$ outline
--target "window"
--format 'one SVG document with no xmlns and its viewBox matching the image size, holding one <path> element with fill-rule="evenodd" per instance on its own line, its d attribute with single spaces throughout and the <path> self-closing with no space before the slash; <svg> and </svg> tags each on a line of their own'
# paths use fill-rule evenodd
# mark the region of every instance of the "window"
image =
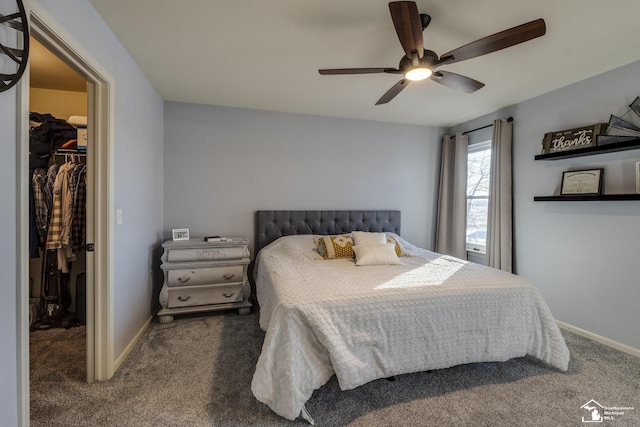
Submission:
<svg viewBox="0 0 640 427">
<path fill-rule="evenodd" d="M 466 239 L 467 251 L 485 254 L 486 252 L 487 224 L 488 220 L 488 208 L 491 150 L 491 140 L 469 145 L 468 155 L 467 176 L 467 208 Z"/>
</svg>

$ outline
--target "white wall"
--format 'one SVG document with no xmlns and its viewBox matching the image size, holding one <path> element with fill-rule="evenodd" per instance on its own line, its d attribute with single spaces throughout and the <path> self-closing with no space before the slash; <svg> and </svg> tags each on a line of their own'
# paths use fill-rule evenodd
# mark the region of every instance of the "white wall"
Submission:
<svg viewBox="0 0 640 427">
<path fill-rule="evenodd" d="M 149 318 L 152 310 L 152 296 L 151 259 L 154 248 L 160 243 L 162 233 L 163 101 L 87 0 L 39 0 L 39 4 L 62 26 L 69 35 L 98 61 L 115 79 L 114 199 L 116 206 L 123 208 L 124 224 L 115 228 L 114 241 L 113 293 L 115 316 L 114 330 L 116 358 Z M 0 340 L 3 344 L 0 350 L 0 412 L 3 426 L 17 426 L 18 413 L 16 300 L 18 292 L 16 254 L 17 195 L 16 136 L 16 90 L 0 93 L 0 141 L 4 153 L 0 158 L 0 197 L 5 201 L 0 208 L 0 267 L 3 274 L 3 284 L 0 288 Z M 0 0 L 3 6 L 10 2 L 15 8 L 15 2 Z"/>
<path fill-rule="evenodd" d="M 540 154 L 542 138 L 546 132 L 566 129 L 608 121 L 610 114 L 623 115 L 629 110 L 627 106 L 640 94 L 637 77 L 640 73 L 640 61 L 544 95 L 498 112 L 455 127 L 452 131 L 465 131 L 491 122 L 496 117 L 514 116 L 514 148 L 513 153 L 514 191 L 515 263 L 517 273 L 531 280 L 542 291 L 557 320 L 640 350 L 640 309 L 640 278 L 638 264 L 638 243 L 640 239 L 640 202 L 533 202 L 533 196 L 558 194 L 563 170 L 604 167 L 605 193 L 634 193 L 635 162 L 640 161 L 640 150 L 552 161 L 534 161 L 534 155 Z"/>
<path fill-rule="evenodd" d="M 170 238 L 172 228 L 189 228 L 192 236 L 211 234 L 245 236 L 254 241 L 254 211 L 262 209 L 397 209 L 402 210 L 402 235 L 418 245 L 431 248 L 434 237 L 433 225 L 439 173 L 439 157 L 441 130 L 437 128 L 376 122 L 167 102 L 165 106 L 164 205 L 165 237 Z"/>
</svg>

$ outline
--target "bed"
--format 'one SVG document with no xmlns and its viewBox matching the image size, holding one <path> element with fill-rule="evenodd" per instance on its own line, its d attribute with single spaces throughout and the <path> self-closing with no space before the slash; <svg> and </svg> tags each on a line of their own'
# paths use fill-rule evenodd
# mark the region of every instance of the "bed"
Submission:
<svg viewBox="0 0 640 427">
<path fill-rule="evenodd" d="M 400 236 L 400 211 L 257 211 L 256 216 L 255 264 L 253 272 L 260 311 L 260 326 L 266 334 L 251 386 L 254 396 L 282 417 L 293 420 L 300 416 L 313 423 L 311 416 L 305 409 L 305 402 L 335 374 L 342 390 L 352 389 L 376 379 L 476 362 L 499 362 L 528 355 L 536 358 L 559 370 L 567 371 L 570 353 L 546 303 L 538 291 L 524 279 L 512 274 L 418 248 Z M 352 234 L 362 238 L 385 232 L 386 246 L 393 247 L 398 261 L 391 265 L 355 265 L 365 257 L 347 258 L 325 259 L 319 252 L 319 243 L 324 235 L 338 236 L 364 230 L 368 235 Z"/>
</svg>

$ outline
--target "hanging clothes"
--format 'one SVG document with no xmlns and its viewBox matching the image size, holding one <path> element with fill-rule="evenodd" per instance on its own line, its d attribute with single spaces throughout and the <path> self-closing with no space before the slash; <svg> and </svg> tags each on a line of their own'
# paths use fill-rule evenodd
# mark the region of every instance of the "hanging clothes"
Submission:
<svg viewBox="0 0 640 427">
<path fill-rule="evenodd" d="M 73 261 L 75 256 L 69 247 L 71 229 L 73 196 L 69 184 L 69 175 L 75 166 L 74 163 L 68 162 L 59 167 L 54 183 L 53 190 L 53 204 L 47 237 L 46 249 L 58 249 L 57 253 L 58 261 L 58 268 L 64 273 L 68 273 L 68 262 Z"/>
<path fill-rule="evenodd" d="M 77 164 L 72 160 L 67 163 L 70 166 L 63 172 L 64 174 L 62 181 L 62 216 L 61 245 L 61 249 L 66 252 L 61 259 L 68 261 L 72 261 L 76 258 L 70 246 L 73 215 L 74 196 L 73 195 L 72 178 L 73 172 Z M 64 268 L 62 272 L 66 272 Z"/>
<path fill-rule="evenodd" d="M 86 165 L 70 160 L 60 166 L 56 164 L 52 165 L 46 174 L 42 168 L 36 169 L 32 182 L 34 193 L 36 224 L 41 238 L 40 242 L 47 250 L 62 249 L 67 253 L 58 260 L 60 266 L 75 259 L 74 253 L 85 249 L 86 229 Z"/>
<path fill-rule="evenodd" d="M 39 240 L 39 246 L 43 248 L 45 238 L 47 234 L 49 215 L 49 210 L 45 198 L 45 187 L 47 183 L 47 174 L 44 168 L 38 168 L 33 172 L 32 186 L 34 197 L 34 213 L 36 222 L 37 232 Z"/>
<path fill-rule="evenodd" d="M 47 174 L 47 180 L 46 184 L 44 188 L 44 199 L 47 206 L 48 216 L 49 220 L 53 209 L 53 189 L 55 184 L 55 180 L 59 169 L 59 165 L 54 163 L 49 168 Z M 48 230 L 48 223 L 47 228 Z"/>
<path fill-rule="evenodd" d="M 73 191 L 73 214 L 71 236 L 71 247 L 74 252 L 85 251 L 86 243 L 86 165 L 82 164 L 78 164 L 74 169 L 71 179 L 71 183 Z"/>
<path fill-rule="evenodd" d="M 39 239 L 37 223 L 35 213 L 35 201 L 33 187 L 31 184 L 29 187 L 29 230 L 30 228 L 29 237 L 29 250 L 31 258 L 39 258 L 40 241 Z M 30 181 L 33 182 L 33 177 L 34 171 L 30 169 Z"/>
</svg>

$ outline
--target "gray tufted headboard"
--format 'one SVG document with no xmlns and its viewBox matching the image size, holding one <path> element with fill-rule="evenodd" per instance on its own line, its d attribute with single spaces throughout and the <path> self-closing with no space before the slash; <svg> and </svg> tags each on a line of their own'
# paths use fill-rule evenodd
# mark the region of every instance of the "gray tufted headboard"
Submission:
<svg viewBox="0 0 640 427">
<path fill-rule="evenodd" d="M 272 211 L 262 210 L 256 212 L 256 233 L 254 245 L 254 251 L 256 255 L 265 246 L 282 236 L 304 234 L 337 234 L 355 231 L 390 232 L 400 235 L 401 215 L 400 210 L 384 210 L 320 211 L 286 210 Z"/>
</svg>

